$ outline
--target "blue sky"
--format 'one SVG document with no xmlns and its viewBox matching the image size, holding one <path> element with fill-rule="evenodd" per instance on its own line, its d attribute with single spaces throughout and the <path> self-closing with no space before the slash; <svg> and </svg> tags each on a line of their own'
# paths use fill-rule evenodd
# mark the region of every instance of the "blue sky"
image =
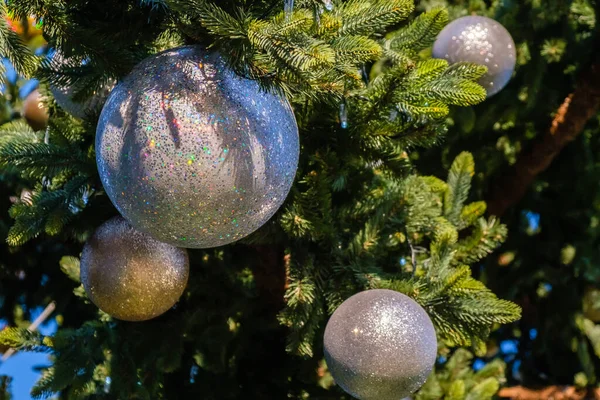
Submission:
<svg viewBox="0 0 600 400">
<path fill-rule="evenodd" d="M 0 364 L 0 375 L 5 375 L 13 377 L 11 389 L 14 400 L 27 400 L 31 399 L 29 394 L 31 389 L 39 377 L 39 374 L 33 369 L 36 367 L 48 365 L 48 355 L 44 354 L 20 352 L 15 354 L 4 363 Z M 39 331 L 45 335 L 50 335 L 57 331 L 57 324 L 54 318 L 41 325 Z M 41 307 L 32 311 L 32 320 L 36 318 L 43 310 Z M 5 323 L 0 322 L 0 330 Z"/>
</svg>

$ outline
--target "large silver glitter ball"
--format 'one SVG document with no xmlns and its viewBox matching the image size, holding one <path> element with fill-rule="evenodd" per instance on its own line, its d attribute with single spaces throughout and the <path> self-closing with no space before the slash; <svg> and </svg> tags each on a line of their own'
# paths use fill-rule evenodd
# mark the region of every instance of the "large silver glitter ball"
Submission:
<svg viewBox="0 0 600 400">
<path fill-rule="evenodd" d="M 466 16 L 457 19 L 448 24 L 439 34 L 433 47 L 433 57 L 447 59 L 451 64 L 459 62 L 469 62 L 487 66 L 488 72 L 478 81 L 487 91 L 488 97 L 494 95 L 506 86 L 512 76 L 516 62 L 516 51 L 515 44 L 509 32 L 498 22 L 490 18 L 479 16 Z"/>
<path fill-rule="evenodd" d="M 292 185 L 297 169 L 299 154 L 298 127 L 292 110 L 286 98 L 261 90 L 257 82 L 240 77 L 228 68 L 221 57 L 198 46 L 189 46 L 169 50 L 144 60 L 113 90 L 103 109 L 97 129 L 96 148 L 98 169 L 106 191 L 118 210 L 135 227 L 161 241 L 182 247 L 205 248 L 220 246 L 236 241 L 250 234 L 268 221 L 283 203 Z"/>
<path fill-rule="evenodd" d="M 413 393 L 423 385 L 431 372 L 436 359 L 437 349 L 437 341 L 434 327 L 425 310 L 412 299 L 395 291 L 378 289 L 361 292 L 349 298 L 334 312 L 327 325 L 324 337 L 324 349 L 327 365 L 336 383 L 348 393 L 361 400 L 399 400 Z"/>
<path fill-rule="evenodd" d="M 141 321 L 150 319 L 162 314 L 171 308 L 179 299 L 183 293 L 187 284 L 189 273 L 189 263 L 187 251 L 155 240 L 148 235 L 140 232 L 133 228 L 120 216 L 108 221 L 99 227 L 85 245 L 82 253 L 80 268 L 82 283 L 91 301 L 102 310 L 118 319 L 129 321 Z"/>
<path fill-rule="evenodd" d="M 57 85 L 50 85 L 50 90 L 57 104 L 64 110 L 76 117 L 82 119 L 89 115 L 98 112 L 102 107 L 108 96 L 115 85 L 116 81 L 112 81 L 96 92 L 95 92 L 83 102 L 76 102 L 73 97 L 81 88 L 81 86 Z M 74 68 L 86 63 L 86 59 L 65 58 L 61 52 L 55 51 L 50 62 L 50 66 L 53 70 L 58 71 L 68 70 L 69 67 Z"/>
</svg>

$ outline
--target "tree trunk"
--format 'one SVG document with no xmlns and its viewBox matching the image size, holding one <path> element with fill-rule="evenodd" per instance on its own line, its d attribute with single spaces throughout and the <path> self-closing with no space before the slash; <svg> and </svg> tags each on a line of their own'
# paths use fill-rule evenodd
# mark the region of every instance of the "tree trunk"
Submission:
<svg viewBox="0 0 600 400">
<path fill-rule="evenodd" d="M 556 400 L 600 400 L 600 389 L 580 389 L 573 386 L 568 386 L 564 387 L 558 386 L 551 386 L 540 389 L 530 389 L 520 386 L 512 387 L 500 389 L 499 396 L 501 398 L 506 398 L 514 400 L 547 400 L 551 399 Z"/>
<path fill-rule="evenodd" d="M 548 168 L 554 159 L 564 147 L 576 138 L 583 130 L 586 124 L 600 109 L 600 59 L 596 59 L 580 76 L 574 92 L 568 96 L 558 110 L 549 130 L 527 151 L 521 154 L 511 171 L 501 178 L 499 183 L 493 187 L 487 201 L 489 213 L 500 217 L 509 208 L 519 202 L 535 179 L 539 174 Z"/>
</svg>

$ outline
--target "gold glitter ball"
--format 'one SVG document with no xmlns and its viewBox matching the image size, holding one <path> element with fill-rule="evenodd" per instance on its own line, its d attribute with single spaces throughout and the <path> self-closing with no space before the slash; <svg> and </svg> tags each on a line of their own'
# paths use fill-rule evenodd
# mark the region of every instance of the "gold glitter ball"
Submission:
<svg viewBox="0 0 600 400">
<path fill-rule="evenodd" d="M 129 321 L 143 321 L 159 316 L 168 310 L 179 300 L 185 289 L 189 275 L 189 261 L 187 251 L 155 240 L 149 236 L 136 230 L 121 217 L 115 217 L 99 227 L 84 247 L 81 258 L 81 280 L 88 295 L 92 302 L 105 312 L 118 319 Z"/>
</svg>

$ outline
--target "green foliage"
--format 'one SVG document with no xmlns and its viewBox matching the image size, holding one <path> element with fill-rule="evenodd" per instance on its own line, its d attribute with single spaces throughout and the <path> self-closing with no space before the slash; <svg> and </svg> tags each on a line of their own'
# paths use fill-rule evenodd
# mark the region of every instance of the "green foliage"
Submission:
<svg viewBox="0 0 600 400">
<path fill-rule="evenodd" d="M 471 269 L 466 265 L 479 261 L 490 253 L 505 240 L 506 228 L 491 217 L 487 220 L 483 217 L 466 224 L 467 219 L 454 218 L 477 208 L 481 209 L 480 202 L 464 206 L 470 189 L 474 168 L 472 157 L 469 153 L 462 153 L 453 162 L 446 184 L 432 178 L 418 178 L 408 179 L 404 194 L 407 204 L 407 235 L 414 238 L 410 246 L 417 246 L 424 242 L 430 242 L 428 257 L 423 256 L 417 257 L 416 272 L 410 294 L 426 308 L 438 330 L 438 334 L 451 346 L 472 346 L 478 355 L 484 354 L 486 350 L 485 341 L 493 325 L 512 322 L 520 317 L 520 308 L 512 303 L 499 299 L 480 282 L 471 277 Z M 418 223 L 410 223 L 412 215 L 419 216 Z M 459 231 L 470 232 L 466 236 Z M 387 288 L 387 283 L 378 283 Z M 459 235 L 465 238 L 458 240 Z"/>
<path fill-rule="evenodd" d="M 69 387 L 68 391 L 70 398 L 83 398 L 94 393 L 96 389 L 95 385 L 99 379 L 106 378 L 107 374 L 99 374 L 99 366 L 104 358 L 101 345 L 97 338 L 97 330 L 103 326 L 99 323 L 91 323 L 75 331 L 67 330 L 62 330 L 54 337 L 45 337 L 38 333 L 22 329 L 10 328 L 0 332 L 0 343 L 21 350 L 44 352 L 50 352 L 54 358 L 54 365 L 44 371 L 41 378 L 31 392 L 32 398 L 46 398 L 53 394 L 64 390 Z"/>
<path fill-rule="evenodd" d="M 397 52 L 409 52 L 414 58 L 417 52 L 433 44 L 438 34 L 448 22 L 448 12 L 444 9 L 440 8 L 431 10 L 416 17 L 406 29 L 400 30 L 388 36 L 385 45 L 386 50 L 391 50 Z"/>
<path fill-rule="evenodd" d="M 436 373 L 431 375 L 426 383 L 416 396 L 416 400 L 435 400 L 439 399 L 466 400 L 491 400 L 498 391 L 501 383 L 504 383 L 505 363 L 498 359 L 492 361 L 476 372 L 473 371 L 472 363 L 473 355 L 469 352 L 463 349 L 458 349 L 451 356 L 441 367 L 436 369 Z"/>
<path fill-rule="evenodd" d="M 600 165 L 597 155 L 600 148 L 600 121 L 596 115 L 590 119 L 576 139 L 556 155 L 551 165 L 545 165 L 521 201 L 502 214 L 502 222 L 508 226 L 510 233 L 499 254 L 479 261 L 458 252 L 456 264 L 478 262 L 481 279 L 499 296 L 523 305 L 523 318 L 519 323 L 495 332 L 491 342 L 509 341 L 516 344 L 516 354 L 499 352 L 510 363 L 507 372 L 511 385 L 538 387 L 553 385 L 574 385 L 588 389 L 587 398 L 597 388 L 600 359 L 597 349 L 597 309 L 590 294 L 598 290 L 600 257 L 598 232 L 599 208 L 598 176 Z M 417 9 L 447 8 L 451 20 L 473 14 L 488 16 L 502 23 L 512 36 L 517 46 L 517 68 L 508 86 L 481 105 L 468 110 L 453 110 L 449 115 L 450 128 L 443 147 L 411 154 L 418 170 L 437 175 L 443 175 L 455 156 L 466 150 L 472 153 L 479 172 L 472 179 L 477 198 L 494 202 L 508 195 L 498 188 L 498 180 L 519 179 L 524 172 L 518 160 L 541 160 L 548 150 L 530 153 L 534 143 L 541 141 L 552 125 L 561 122 L 559 109 L 577 86 L 589 88 L 593 81 L 576 83 L 593 61 L 597 62 L 599 2 L 595 0 L 488 1 L 484 0 L 421 0 Z M 500 223 L 477 225 L 469 240 L 460 239 L 465 249 L 473 249 L 472 255 L 484 255 L 494 236 L 504 236 Z M 564 124 L 571 129 L 573 120 L 566 119 Z M 473 206 L 476 214 L 483 210 Z"/>
<path fill-rule="evenodd" d="M 49 348 L 45 342 L 43 336 L 36 332 L 32 332 L 26 329 L 14 328 L 6 328 L 0 332 L 0 344 L 19 350 L 36 351 L 47 352 Z"/>
<path fill-rule="evenodd" d="M 553 39 L 545 42 L 541 50 L 541 55 L 545 57 L 549 63 L 559 62 L 564 54 L 566 46 L 566 41 L 559 39 Z"/>
<path fill-rule="evenodd" d="M 16 169 L 25 178 L 38 178 L 39 182 L 53 180 L 55 184 L 37 185 L 31 196 L 14 204 L 9 214 L 15 219 L 15 223 L 11 228 L 7 240 L 13 246 L 21 245 L 43 232 L 53 236 L 59 234 L 64 228 L 86 205 L 92 189 L 90 185 L 92 177 L 96 174 L 94 164 L 93 154 L 81 147 L 83 131 L 79 128 L 68 125 L 68 120 L 58 120 L 50 125 L 47 132 L 51 144 L 45 142 L 42 135 L 33 132 L 27 125 L 20 121 L 7 123 L 0 128 L 0 167 Z"/>
<path fill-rule="evenodd" d="M 297 180 L 282 210 L 259 231 L 239 243 L 219 249 L 190 251 L 192 272 L 188 288 L 175 309 L 151 322 L 132 324 L 116 321 L 90 304 L 80 283 L 78 254 L 82 243 L 101 222 L 116 213 L 103 190 L 96 170 L 93 139 L 98 115 L 89 115 L 82 121 L 67 115 L 50 100 L 50 123 L 46 132 L 34 132 L 21 121 L 9 121 L 0 127 L 0 178 L 19 182 L 18 188 L 30 188 L 31 195 L 14 201 L 9 213 L 15 222 L 4 230 L 11 253 L 35 244 L 48 244 L 64 277 L 51 273 L 51 285 L 40 291 L 63 307 L 65 324 L 52 338 L 16 328 L 0 333 L 0 342 L 21 350 L 50 351 L 53 361 L 31 393 L 35 399 L 59 393 L 61 398 L 127 398 L 156 399 L 182 397 L 215 399 L 260 398 L 343 398 L 329 387 L 320 341 L 327 317 L 350 295 L 369 288 L 390 288 L 411 295 L 428 311 L 444 344 L 451 346 L 471 346 L 481 355 L 491 329 L 519 318 L 520 308 L 498 298 L 471 274 L 470 264 L 480 261 L 504 241 L 507 229 L 494 218 L 484 218 L 485 202 L 467 203 L 474 173 L 473 157 L 465 152 L 456 159 L 446 181 L 416 173 L 411 155 L 416 147 L 430 147 L 441 142 L 452 106 L 470 106 L 485 100 L 485 90 L 475 82 L 486 70 L 480 66 L 429 59 L 424 51 L 449 19 L 446 12 L 436 8 L 409 21 L 414 2 L 407 0 L 353 0 L 336 2 L 330 12 L 317 0 L 299 0 L 290 16 L 282 13 L 280 5 L 265 1 L 139 0 L 96 2 L 73 0 L 67 5 L 47 0 L 11 0 L 7 6 L 19 17 L 33 14 L 44 20 L 44 37 L 72 61 L 58 69 L 45 61 L 35 73 L 44 86 L 56 84 L 76 87 L 75 99 L 82 101 L 111 79 L 124 77 L 142 58 L 172 46 L 197 43 L 219 51 L 239 74 L 257 80 L 267 89 L 280 90 L 291 98 L 300 129 L 302 148 Z M 496 390 L 500 372 L 469 374 L 456 354 L 438 374 L 438 392 L 457 398 L 489 398 Z M 336 118 L 341 104 L 348 110 L 349 127 L 343 128 Z M 461 382 L 446 387 L 444 373 L 461 375 Z"/>
<path fill-rule="evenodd" d="M 256 19 L 243 10 L 237 9 L 234 16 L 213 3 L 202 1 L 173 0 L 169 2 L 175 10 L 192 16 L 204 26 L 218 44 L 228 50 L 223 52 L 238 69 L 270 87 L 275 86 L 301 98 L 310 98 L 321 101 L 331 98 L 338 99 L 353 90 L 359 90 L 357 96 L 365 97 L 364 86 L 359 71 L 364 63 L 377 61 L 383 53 L 392 64 L 414 63 L 418 50 L 428 46 L 447 20 L 447 15 L 442 10 L 435 10 L 416 19 L 407 27 L 392 34 L 389 39 L 379 39 L 379 34 L 383 33 L 390 27 L 407 18 L 414 6 L 411 0 L 377 1 L 352 1 L 343 3 L 332 11 L 319 15 L 311 10 L 312 5 L 308 4 L 305 8 L 297 8 L 289 18 L 280 13 L 267 20 Z M 419 112 L 414 107 L 428 108 L 428 99 L 438 101 L 432 108 L 443 110 L 428 114 L 436 118 L 447 114 L 446 104 L 470 105 L 483 101 L 486 95 L 481 87 L 466 82 L 475 78 L 466 78 L 459 73 L 447 72 L 457 80 L 446 81 L 439 79 L 447 68 L 447 63 L 436 69 L 437 75 L 425 77 L 419 71 L 427 72 L 428 67 L 426 63 L 414 71 L 419 75 L 408 74 L 405 85 L 396 94 L 408 90 L 413 96 L 409 99 L 399 98 L 399 109 L 413 117 Z M 424 93 L 414 98 L 419 91 Z"/>
<path fill-rule="evenodd" d="M 474 175 L 474 163 L 472 155 L 468 153 L 461 153 L 454 161 L 450 169 L 448 180 L 448 185 L 444 201 L 444 216 L 451 222 L 457 224 L 463 210 L 464 204 L 467 199 L 471 185 L 472 176 Z"/>
<path fill-rule="evenodd" d="M 0 55 L 8 58 L 18 73 L 28 77 L 33 73 L 38 63 L 35 57 L 19 35 L 10 28 L 7 19 L 8 15 L 6 2 L 0 3 Z M 0 83 L 4 83 L 5 73 L 4 64 L 0 68 Z"/>
<path fill-rule="evenodd" d="M 324 278 L 321 273 L 315 269 L 314 263 L 308 261 L 300 266 L 290 265 L 291 272 L 287 291 L 285 298 L 287 305 L 285 311 L 280 314 L 279 320 L 290 329 L 291 333 L 288 337 L 287 351 L 301 354 L 308 357 L 312 357 L 314 353 L 312 344 L 315 342 L 317 331 L 324 317 L 324 311 L 323 298 L 319 294 L 318 289 L 324 286 Z"/>
<path fill-rule="evenodd" d="M 70 256 L 63 256 L 60 261 L 60 265 L 62 272 L 66 274 L 69 278 L 75 282 L 80 283 L 80 262 L 78 258 Z"/>
</svg>

